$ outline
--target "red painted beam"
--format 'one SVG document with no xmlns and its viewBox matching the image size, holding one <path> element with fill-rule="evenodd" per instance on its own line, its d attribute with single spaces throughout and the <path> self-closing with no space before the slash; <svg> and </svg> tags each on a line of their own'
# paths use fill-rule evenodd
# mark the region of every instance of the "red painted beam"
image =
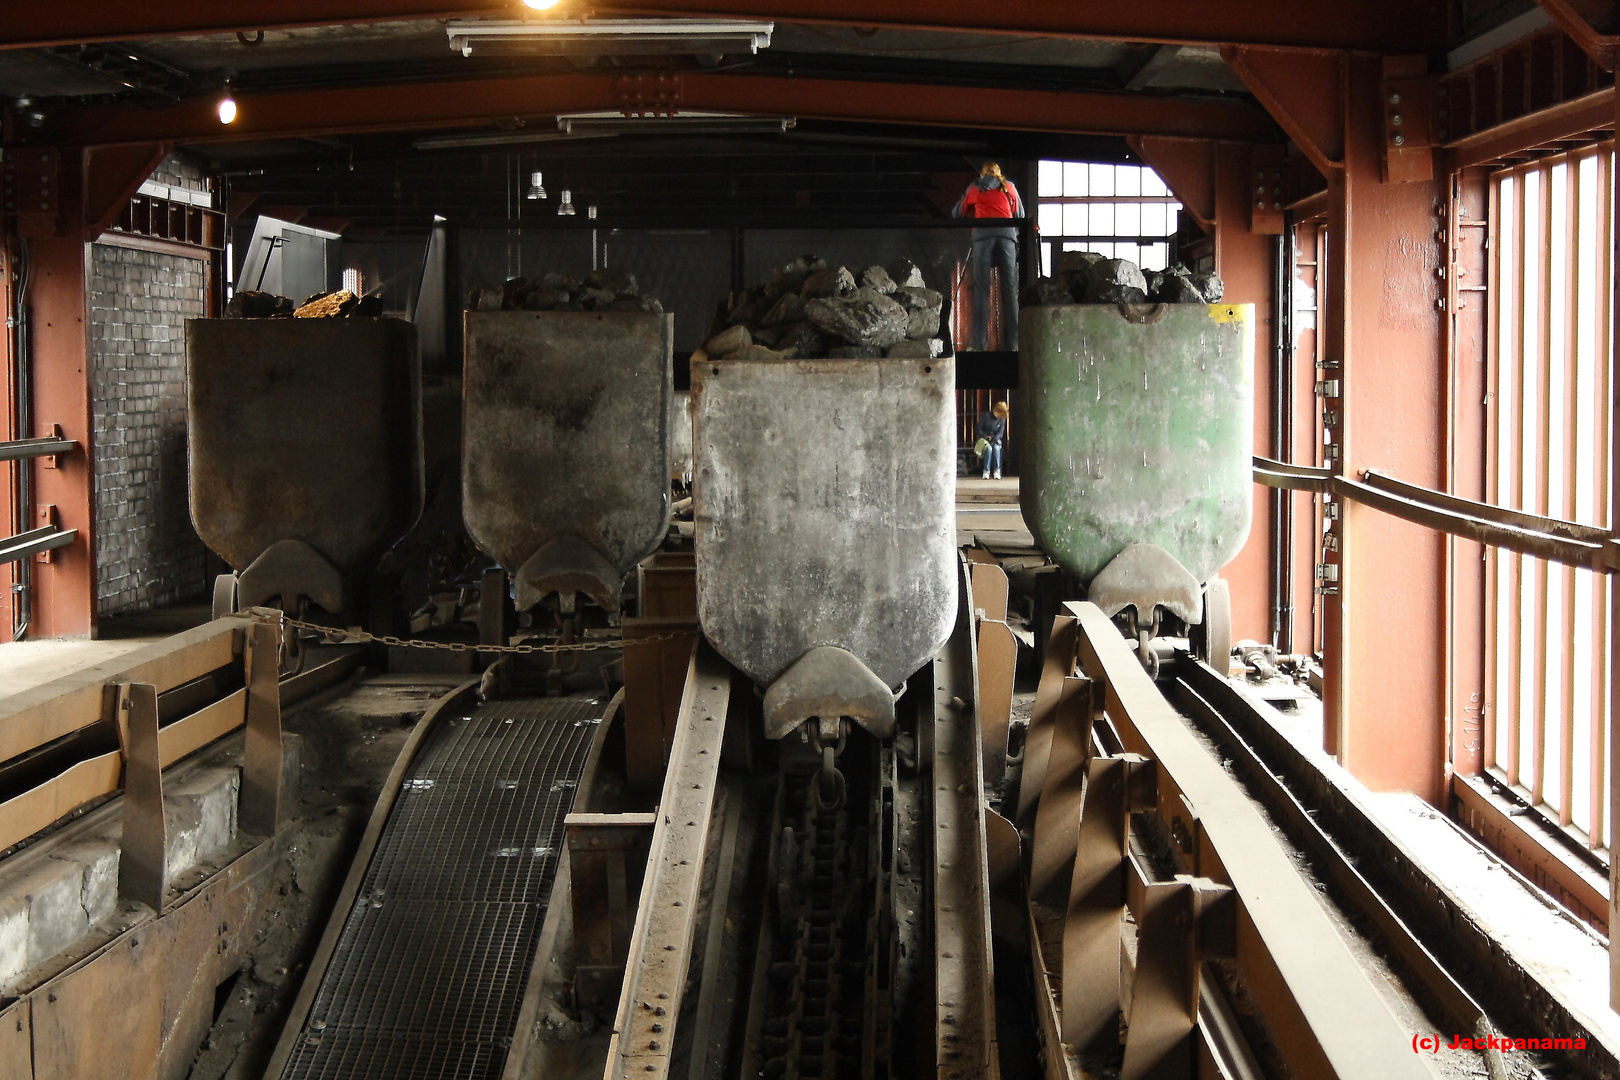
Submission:
<svg viewBox="0 0 1620 1080">
<path fill-rule="evenodd" d="M 1049 0 L 1005 0 L 991 5 L 974 0 L 936 0 L 928 5 L 906 0 L 640 0 L 591 13 L 740 17 L 902 29 L 934 29 L 1021 36 L 1034 35 L 1202 45 L 1238 43 L 1412 53 L 1446 48 L 1448 41 L 1448 9 L 1443 0 L 1348 0 L 1326 5 L 1299 4 L 1291 0 L 1252 0 L 1239 6 L 1198 0 L 1141 0 L 1127 4 L 1054 3 Z M 525 12 L 514 0 L 468 0 L 460 6 L 449 0 L 172 0 L 158 4 L 97 3 L 13 4 L 0 26 L 0 48 L 36 46 L 468 15 L 515 17 Z M 559 14 L 578 14 L 574 4 L 565 4 Z"/>
<path fill-rule="evenodd" d="M 1207 137 L 1239 141 L 1276 142 L 1277 131 L 1265 113 L 1246 103 L 1149 97 L 1097 92 L 1064 92 L 887 83 L 778 76 L 692 73 L 645 81 L 587 74 L 481 79 L 417 86 L 381 86 L 238 96 L 238 118 L 231 126 L 220 125 L 212 100 L 193 99 L 166 110 L 102 107 L 87 109 L 69 126 L 75 143 L 99 145 L 170 140 L 192 144 L 268 138 L 462 127 L 591 110 L 618 109 L 651 85 L 675 94 L 677 108 L 834 120 L 1107 135 L 1139 134 Z"/>
<path fill-rule="evenodd" d="M 1620 55 L 1620 4 L 1612 0 L 1538 0 L 1539 5 L 1548 13 L 1559 27 L 1579 44 L 1582 50 L 1606 70 L 1614 70 Z"/>
</svg>

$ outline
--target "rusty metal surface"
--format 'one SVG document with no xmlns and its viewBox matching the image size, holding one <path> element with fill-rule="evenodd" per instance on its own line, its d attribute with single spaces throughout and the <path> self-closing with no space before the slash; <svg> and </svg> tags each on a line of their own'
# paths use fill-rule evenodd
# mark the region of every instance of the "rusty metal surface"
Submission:
<svg viewBox="0 0 1620 1080">
<path fill-rule="evenodd" d="M 239 572 L 279 539 L 303 540 L 343 573 L 358 570 L 416 521 L 424 503 L 419 365 L 414 326 L 398 319 L 194 320 L 187 323 L 189 475 L 192 520 L 205 544 Z"/>
<path fill-rule="evenodd" d="M 931 770 L 932 792 L 931 881 L 935 976 L 933 1030 L 933 1057 L 940 1077 L 977 1077 L 992 1080 L 1000 1075 L 990 917 L 989 858 L 985 821 L 980 724 L 971 706 L 974 656 L 972 613 L 963 605 L 951 639 L 932 661 L 933 696 L 919 701 L 919 727 L 930 723 L 933 729 Z"/>
<path fill-rule="evenodd" d="M 700 646 L 692 659 L 655 829 L 603 1080 L 620 1080 L 626 1075 L 656 1080 L 669 1076 L 676 1018 L 681 1011 L 692 947 L 730 692 L 731 673 L 712 651 Z"/>
<path fill-rule="evenodd" d="M 1111 622 L 1093 604 L 1072 602 L 1065 607 L 1076 620 L 1080 635 L 1080 665 L 1087 676 L 1105 684 L 1105 708 L 1126 750 L 1154 761 L 1160 816 L 1186 829 L 1191 849 L 1236 890 L 1237 968 L 1250 983 L 1271 985 L 1278 997 L 1266 1005 L 1266 1017 L 1280 1053 L 1297 1075 L 1328 1077 L 1432 1077 L 1428 1062 L 1412 1054 L 1402 1027 L 1273 834 L 1271 824 L 1157 690 Z"/>
<path fill-rule="evenodd" d="M 465 319 L 463 513 L 471 536 L 514 576 L 523 608 L 526 587 L 543 594 L 566 568 L 536 564 L 525 581 L 524 567 L 549 544 L 566 537 L 585 542 L 608 565 L 601 574 L 622 577 L 660 544 L 669 520 L 669 437 L 672 396 L 672 316 L 637 312 L 508 312 L 467 312 Z M 617 607 L 616 586 L 610 602 Z"/>
<path fill-rule="evenodd" d="M 703 361 L 693 364 L 695 447 L 694 501 L 700 621 L 716 649 L 757 683 L 768 684 L 811 648 L 833 644 L 855 654 L 886 686 L 897 687 L 943 645 L 955 620 L 959 585 L 954 529 L 954 361 L 932 360 Z"/>
<path fill-rule="evenodd" d="M 1086 583 L 1130 542 L 1153 543 L 1166 550 L 1201 582 L 1210 579 L 1240 551 L 1249 533 L 1252 507 L 1251 459 L 1255 311 L 1253 304 L 1143 306 L 1144 314 L 1127 316 L 1118 305 L 1067 305 L 1026 308 L 1021 317 L 1020 385 L 1025 416 L 1019 425 L 1022 513 L 1037 541 L 1057 561 Z"/>
</svg>

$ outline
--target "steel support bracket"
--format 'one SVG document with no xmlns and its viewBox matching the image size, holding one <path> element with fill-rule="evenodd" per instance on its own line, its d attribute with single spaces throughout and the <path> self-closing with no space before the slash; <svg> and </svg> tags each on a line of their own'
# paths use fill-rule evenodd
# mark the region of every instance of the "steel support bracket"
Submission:
<svg viewBox="0 0 1620 1080">
<path fill-rule="evenodd" d="M 121 898 L 141 902 L 161 914 L 166 891 L 166 832 L 161 761 L 158 734 L 159 723 L 156 686 L 149 683 L 123 683 L 116 686 L 116 721 L 125 760 L 123 816 L 118 891 Z"/>
<path fill-rule="evenodd" d="M 1419 55 L 1387 56 L 1382 59 L 1381 102 L 1383 114 L 1383 179 L 1391 183 L 1434 180 L 1435 171 L 1435 98 L 1436 80 L 1429 76 L 1427 56 Z"/>
<path fill-rule="evenodd" d="M 638 75 L 618 77 L 614 83 L 614 92 L 622 114 L 627 117 L 674 116 L 682 103 L 684 87 L 682 76 L 677 75 Z"/>
<path fill-rule="evenodd" d="M 35 525 L 37 530 L 59 530 L 59 517 L 56 504 L 46 504 L 36 507 Z M 35 556 L 36 563 L 47 564 L 54 562 L 54 549 L 46 549 L 38 552 Z"/>
</svg>

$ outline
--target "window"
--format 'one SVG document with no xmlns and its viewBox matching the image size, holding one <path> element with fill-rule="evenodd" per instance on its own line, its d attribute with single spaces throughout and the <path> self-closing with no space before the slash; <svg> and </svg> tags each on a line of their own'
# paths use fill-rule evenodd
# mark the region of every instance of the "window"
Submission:
<svg viewBox="0 0 1620 1080">
<path fill-rule="evenodd" d="M 1042 274 L 1051 276 L 1054 251 L 1085 250 L 1138 263 L 1145 270 L 1165 270 L 1173 256 L 1173 243 L 1180 205 L 1157 174 L 1143 166 L 1040 160 L 1037 169 L 1037 224 L 1041 237 Z"/>
<path fill-rule="evenodd" d="M 350 291 L 358 296 L 363 294 L 363 275 L 359 269 L 347 268 L 342 271 L 342 288 Z"/>
<path fill-rule="evenodd" d="M 1492 177 L 1487 454 L 1488 501 L 1503 507 L 1598 527 L 1609 525 L 1613 478 L 1610 474 L 1612 357 L 1613 144 L 1548 158 L 1501 172 Z M 1594 850 L 1607 844 L 1609 695 L 1606 664 L 1611 581 L 1606 575 L 1495 549 L 1487 555 L 1485 764 L 1566 829 L 1576 830 Z"/>
</svg>

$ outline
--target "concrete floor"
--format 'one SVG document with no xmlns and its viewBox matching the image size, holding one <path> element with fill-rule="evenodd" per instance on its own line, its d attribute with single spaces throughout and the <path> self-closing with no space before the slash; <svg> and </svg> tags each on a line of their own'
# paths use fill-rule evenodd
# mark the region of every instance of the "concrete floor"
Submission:
<svg viewBox="0 0 1620 1080">
<path fill-rule="evenodd" d="M 42 639 L 0 643 L 0 698 L 5 698 L 87 667 L 99 664 L 208 621 L 210 612 L 206 604 L 184 604 L 138 615 L 109 617 L 100 621 L 100 637 L 93 639 Z"/>
</svg>

